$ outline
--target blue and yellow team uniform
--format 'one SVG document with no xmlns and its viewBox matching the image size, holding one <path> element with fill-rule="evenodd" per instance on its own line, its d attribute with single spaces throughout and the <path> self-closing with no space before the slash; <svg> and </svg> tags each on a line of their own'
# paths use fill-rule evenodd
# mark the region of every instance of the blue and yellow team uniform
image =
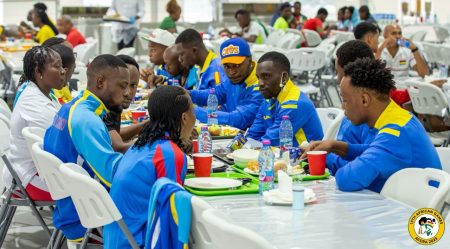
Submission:
<svg viewBox="0 0 450 249">
<path fill-rule="evenodd" d="M 81 164 L 93 177 L 94 175 L 105 185 L 110 188 L 113 175 L 116 167 L 122 158 L 122 154 L 115 152 L 112 147 L 110 136 L 102 118 L 108 111 L 102 101 L 96 96 L 88 90 L 84 90 L 80 95 L 62 107 L 55 117 L 52 125 L 47 129 L 44 139 L 44 150 L 56 156 L 64 163 L 76 163 Z M 81 224 L 75 208 L 70 198 L 66 198 L 56 201 L 56 207 L 53 213 L 53 220 L 55 227 L 63 231 L 64 235 L 70 240 L 81 240 L 86 230 Z"/>
<path fill-rule="evenodd" d="M 227 78 L 223 67 L 220 60 L 214 52 L 209 51 L 204 63 L 200 70 L 199 75 L 200 79 L 198 83 L 193 89 L 200 90 L 214 88 Z"/>
<path fill-rule="evenodd" d="M 228 125 L 244 130 L 251 126 L 254 120 L 260 106 L 265 100 L 259 91 L 258 80 L 256 76 L 256 62 L 253 62 L 253 69 L 250 75 L 241 83 L 233 84 L 226 76 L 223 83 L 215 87 L 215 91 L 219 104 L 221 107 L 219 111 L 217 111 L 218 121 L 219 124 Z M 207 113 L 206 109 L 198 106 L 206 106 L 209 94 L 209 90 L 191 90 L 191 95 L 193 102 L 198 105 L 195 109 L 196 118 L 203 123 L 207 123 Z"/>
<path fill-rule="evenodd" d="M 166 178 L 159 178 L 153 186 L 148 211 L 147 220 L 146 240 L 145 244 L 147 249 L 151 244 L 153 249 L 188 249 L 189 238 L 191 222 L 191 201 L 192 195 L 185 190 L 182 186 Z"/>
<path fill-rule="evenodd" d="M 185 177 L 187 170 L 187 160 L 186 156 L 174 142 L 166 138 L 156 141 L 151 145 L 146 145 L 138 149 L 134 147 L 130 148 L 125 154 L 121 162 L 117 168 L 110 193 L 111 197 L 121 213 L 126 224 L 140 246 L 145 243 L 145 235 L 147 228 L 147 215 L 151 193 L 151 189 L 158 178 L 165 177 L 180 184 L 184 182 Z M 110 224 L 104 228 L 104 243 L 105 248 L 127 248 L 129 245 L 127 240 L 117 224 Z"/>
<path fill-rule="evenodd" d="M 423 168 L 427 167 L 441 169 L 441 165 L 436 151 L 429 139 L 422 125 L 418 119 L 410 113 L 403 109 L 392 100 L 375 123 L 374 127 L 378 132 L 371 144 L 348 144 L 348 152 L 344 159 L 349 161 L 346 165 L 337 170 L 335 175 L 338 188 L 344 191 L 357 191 L 363 189 L 368 189 L 376 192 L 380 192 L 388 178 L 397 171 L 410 167 Z"/>
<path fill-rule="evenodd" d="M 378 130 L 375 128 L 370 128 L 367 124 L 353 125 L 350 120 L 344 117 L 341 123 L 336 139 L 338 141 L 342 141 L 351 144 L 370 144 L 374 139 L 377 134 Z M 329 153 L 326 160 L 326 164 L 328 168 L 332 173 L 334 175 L 338 169 L 349 163 L 341 157 L 333 153 Z"/>
<path fill-rule="evenodd" d="M 313 104 L 309 98 L 302 92 L 298 86 L 295 86 L 293 82 L 289 80 L 279 94 L 276 99 L 267 99 L 261 106 L 254 122 L 248 131 L 247 137 L 259 140 L 263 140 L 267 139 L 271 141 L 271 145 L 275 146 L 279 146 L 279 132 L 280 124 L 284 115 L 288 115 L 292 124 L 294 133 L 293 145 L 297 147 L 304 141 L 318 140 L 322 140 L 323 136 L 320 120 Z"/>
<path fill-rule="evenodd" d="M 166 65 L 161 65 L 163 66 L 158 67 L 157 72 L 156 74 L 164 77 L 164 85 L 181 85 L 181 74 L 179 75 L 174 76 L 168 73 L 166 69 Z M 194 66 L 189 69 L 189 70 L 184 87 L 187 90 L 192 90 L 199 83 L 199 79 L 198 72 L 199 68 L 198 66 Z"/>
</svg>

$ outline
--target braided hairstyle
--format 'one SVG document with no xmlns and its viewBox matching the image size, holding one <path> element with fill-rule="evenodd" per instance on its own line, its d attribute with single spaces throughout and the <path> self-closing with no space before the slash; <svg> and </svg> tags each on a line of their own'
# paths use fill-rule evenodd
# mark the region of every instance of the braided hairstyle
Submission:
<svg viewBox="0 0 450 249">
<path fill-rule="evenodd" d="M 389 99 L 389 94 L 391 90 L 395 89 L 395 85 L 392 74 L 390 69 L 386 68 L 386 63 L 381 60 L 377 60 L 367 57 L 359 58 L 352 62 L 348 64 L 344 67 L 345 76 L 352 78 L 350 82 L 354 87 L 357 87 L 369 89 L 377 93 L 379 100 L 384 101 Z"/>
<path fill-rule="evenodd" d="M 35 69 L 42 74 L 48 61 L 50 61 L 51 57 L 55 55 L 56 52 L 51 49 L 47 47 L 40 46 L 36 46 L 27 51 L 23 59 L 23 74 L 19 81 L 19 86 L 26 81 L 31 81 L 36 83 Z"/>
<path fill-rule="evenodd" d="M 36 14 L 39 18 L 43 24 L 47 25 L 52 29 L 55 34 L 56 35 L 60 34 L 59 33 L 56 27 L 50 20 L 46 12 L 40 9 L 35 9 L 35 12 Z"/>
<path fill-rule="evenodd" d="M 148 100 L 148 109 L 150 120 L 141 131 L 137 140 L 134 145 L 137 149 L 147 145 L 151 146 L 155 141 L 165 137 L 165 132 L 169 132 L 169 139 L 179 146 L 184 151 L 186 151 L 185 145 L 182 142 L 181 137 L 181 122 L 182 114 L 191 108 L 191 101 L 187 91 L 180 87 L 174 86 L 161 86 L 153 91 Z"/>
</svg>

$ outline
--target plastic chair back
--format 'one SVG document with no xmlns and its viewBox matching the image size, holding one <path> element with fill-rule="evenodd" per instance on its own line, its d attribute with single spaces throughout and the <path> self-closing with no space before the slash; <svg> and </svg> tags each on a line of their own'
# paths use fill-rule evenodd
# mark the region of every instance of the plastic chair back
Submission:
<svg viewBox="0 0 450 249">
<path fill-rule="evenodd" d="M 353 32 L 341 31 L 336 31 L 335 36 L 336 42 L 339 43 L 344 43 L 351 40 L 355 40 L 355 36 L 354 36 Z"/>
<path fill-rule="evenodd" d="M 235 248 L 258 249 L 274 249 L 275 247 L 270 244 L 265 238 L 250 230 L 232 223 L 229 220 L 221 211 L 214 209 L 209 209 L 202 214 L 203 218 L 206 229 L 211 239 L 210 246 L 209 248 L 222 249 Z"/>
<path fill-rule="evenodd" d="M 65 198 L 69 196 L 67 185 L 67 180 L 60 174 L 59 167 L 63 162 L 58 158 L 52 154 L 43 150 L 42 147 L 42 143 L 36 141 L 31 147 L 31 153 L 40 177 L 43 177 L 46 183 L 49 190 L 51 196 L 53 200 L 57 200 Z"/>
<path fill-rule="evenodd" d="M 326 56 L 324 51 L 320 49 L 314 48 L 301 48 L 297 49 L 288 51 L 286 55 L 290 62 L 292 71 L 314 71 L 318 70 L 322 68 L 326 65 Z"/>
<path fill-rule="evenodd" d="M 204 219 L 202 215 L 207 210 L 212 209 L 212 207 L 205 201 L 199 197 L 193 196 L 191 200 L 192 210 L 192 214 L 190 234 L 190 239 L 191 243 L 190 247 L 197 249 L 206 249 L 211 248 L 211 238 L 207 230 Z"/>
<path fill-rule="evenodd" d="M 132 57 L 134 57 L 136 53 L 136 49 L 133 47 L 127 47 L 129 48 L 124 48 L 120 50 L 115 54 L 118 55 L 126 55 Z"/>
<path fill-rule="evenodd" d="M 271 32 L 267 38 L 266 43 L 268 45 L 274 46 L 275 47 L 282 38 L 284 36 L 284 32 L 281 30 L 276 30 L 273 32 Z"/>
<path fill-rule="evenodd" d="M 422 208 L 426 207 L 435 209 L 441 211 L 450 189 L 450 175 L 446 172 L 442 170 L 431 168 L 406 168 L 395 173 L 387 180 L 381 192 L 381 195 L 394 199 L 416 208 Z M 439 182 L 439 186 L 438 188 L 428 185 L 431 180 Z"/>
<path fill-rule="evenodd" d="M 112 222 L 121 220 L 122 216 L 106 190 L 100 183 L 91 178 L 85 170 L 79 165 L 71 163 L 61 164 L 59 168 L 62 175 L 64 177 L 66 186 L 75 206 L 82 225 L 87 228 L 94 228 L 101 227 Z"/>
<path fill-rule="evenodd" d="M 414 111 L 419 114 L 425 114 L 441 116 L 444 109 L 448 107 L 448 102 L 445 95 L 441 89 L 436 86 L 432 84 L 419 82 L 415 81 L 404 81 L 411 99 Z"/>
<path fill-rule="evenodd" d="M 0 156 L 1 156 L 7 152 L 9 150 L 10 146 L 10 128 L 8 120 L 0 115 Z"/>
<path fill-rule="evenodd" d="M 341 123 L 344 116 L 344 112 L 342 109 L 329 107 L 331 108 L 316 108 L 322 127 L 324 135 L 323 140 L 335 140 Z"/>
<path fill-rule="evenodd" d="M 4 114 L 9 120 L 11 118 L 12 112 L 8 105 L 4 100 L 0 98 L 0 114 Z"/>
<path fill-rule="evenodd" d="M 436 150 L 439 156 L 440 162 L 441 162 L 442 170 L 450 174 L 450 147 L 436 147 Z"/>
<path fill-rule="evenodd" d="M 97 50 L 96 50 L 98 42 L 95 39 L 94 41 L 83 44 L 77 45 L 73 50 L 75 51 L 73 52 L 77 54 L 77 61 L 81 62 L 83 65 L 87 65 L 88 64 L 90 59 L 94 58 L 97 54 Z"/>
<path fill-rule="evenodd" d="M 22 129 L 22 134 L 24 137 L 27 144 L 27 148 L 29 152 L 31 155 L 36 167 L 39 174 L 39 175 L 43 177 L 39 166 L 37 163 L 37 161 L 34 157 L 33 153 L 32 152 L 32 146 L 36 143 L 43 144 L 43 139 L 45 134 L 45 130 L 39 127 L 26 127 Z"/>
<path fill-rule="evenodd" d="M 317 46 L 321 43 L 322 39 L 319 34 L 315 31 L 309 30 L 304 29 L 302 32 L 303 32 L 306 42 L 308 46 L 309 47 L 313 47 Z"/>
</svg>

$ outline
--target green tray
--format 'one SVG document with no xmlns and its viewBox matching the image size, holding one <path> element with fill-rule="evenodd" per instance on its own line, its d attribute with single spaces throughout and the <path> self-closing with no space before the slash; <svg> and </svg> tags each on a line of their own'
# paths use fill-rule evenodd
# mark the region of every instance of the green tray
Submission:
<svg viewBox="0 0 450 249">
<path fill-rule="evenodd" d="M 292 179 L 295 181 L 306 181 L 321 180 L 328 179 L 330 175 L 328 169 L 325 169 L 325 174 L 323 175 L 318 176 L 306 175 L 296 175 L 292 176 Z M 247 175 L 248 178 L 251 178 L 257 180 L 259 178 L 246 172 L 238 166 L 236 165 L 232 165 L 231 167 L 237 172 Z M 274 178 L 275 182 L 277 182 L 277 177 Z"/>
<path fill-rule="evenodd" d="M 253 180 L 249 183 L 241 186 L 235 189 L 221 190 L 201 190 L 195 189 L 185 186 L 186 190 L 195 195 L 202 196 L 215 196 L 230 195 L 251 194 L 258 193 L 258 180 L 253 177 L 251 177 L 247 174 L 244 174 L 236 172 L 222 172 L 220 173 L 212 173 L 210 177 L 216 177 L 239 178 L 249 178 Z M 192 174 L 187 174 L 186 179 L 192 178 L 195 176 Z"/>
</svg>

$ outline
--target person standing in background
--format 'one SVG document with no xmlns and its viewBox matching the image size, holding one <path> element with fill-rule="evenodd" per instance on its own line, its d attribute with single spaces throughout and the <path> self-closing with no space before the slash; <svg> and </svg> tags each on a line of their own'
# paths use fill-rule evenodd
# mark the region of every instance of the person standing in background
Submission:
<svg viewBox="0 0 450 249">
<path fill-rule="evenodd" d="M 177 2 L 176 0 L 171 0 L 167 3 L 166 7 L 166 11 L 170 14 L 165 18 L 164 18 L 160 25 L 160 29 L 166 30 L 172 33 L 177 33 L 176 24 L 176 22 L 180 19 L 181 13 L 181 8 Z"/>
<path fill-rule="evenodd" d="M 123 48 L 132 47 L 135 39 L 138 32 L 138 26 L 136 21 L 144 17 L 145 11 L 145 0 L 113 0 L 111 6 L 111 10 L 120 15 L 126 17 L 130 19 L 130 23 L 125 23 L 113 22 L 111 30 L 112 32 L 112 41 L 118 44 L 118 49 L 120 50 Z"/>
</svg>

